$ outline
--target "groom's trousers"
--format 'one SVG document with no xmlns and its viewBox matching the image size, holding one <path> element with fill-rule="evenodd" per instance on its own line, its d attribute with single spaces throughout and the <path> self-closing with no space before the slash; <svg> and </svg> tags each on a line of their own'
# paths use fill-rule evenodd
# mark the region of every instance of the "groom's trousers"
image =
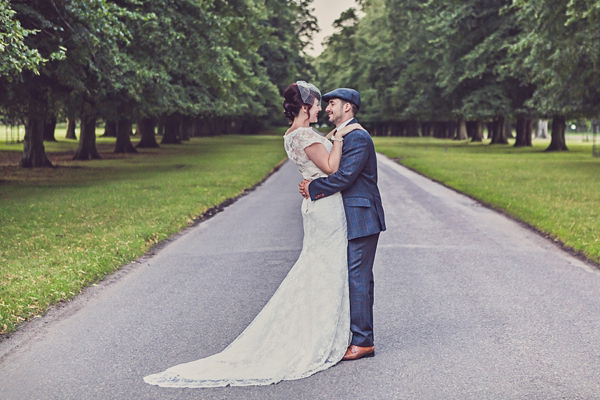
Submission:
<svg viewBox="0 0 600 400">
<path fill-rule="evenodd" d="M 373 266 L 379 233 L 371 235 L 348 240 L 348 262 L 349 284 L 350 312 L 351 321 L 350 326 L 353 335 L 351 344 L 363 347 L 367 347 L 374 346 L 373 325 L 373 311 L 374 291 Z"/>
</svg>

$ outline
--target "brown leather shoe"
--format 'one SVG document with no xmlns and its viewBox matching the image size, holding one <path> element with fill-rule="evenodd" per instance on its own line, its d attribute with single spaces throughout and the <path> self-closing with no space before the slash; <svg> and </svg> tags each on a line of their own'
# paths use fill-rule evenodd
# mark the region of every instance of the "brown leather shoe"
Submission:
<svg viewBox="0 0 600 400">
<path fill-rule="evenodd" d="M 341 361 L 356 360 L 362 358 L 372 357 L 375 355 L 374 346 L 368 347 L 362 347 L 354 345 L 350 345 Z"/>
</svg>

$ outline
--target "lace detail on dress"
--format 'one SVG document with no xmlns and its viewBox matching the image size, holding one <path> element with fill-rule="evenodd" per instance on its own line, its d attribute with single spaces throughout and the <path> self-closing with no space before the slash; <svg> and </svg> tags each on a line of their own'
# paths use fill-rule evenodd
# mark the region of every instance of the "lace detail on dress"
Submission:
<svg viewBox="0 0 600 400">
<path fill-rule="evenodd" d="M 315 143 L 322 143 L 330 153 L 333 146 L 329 140 L 308 126 L 307 128 L 299 128 L 285 135 L 284 136 L 284 146 L 289 159 L 298 166 L 300 172 L 304 179 L 309 179 L 313 180 L 317 178 L 328 176 L 324 172 L 319 169 L 308 157 L 303 149 Z"/>
</svg>

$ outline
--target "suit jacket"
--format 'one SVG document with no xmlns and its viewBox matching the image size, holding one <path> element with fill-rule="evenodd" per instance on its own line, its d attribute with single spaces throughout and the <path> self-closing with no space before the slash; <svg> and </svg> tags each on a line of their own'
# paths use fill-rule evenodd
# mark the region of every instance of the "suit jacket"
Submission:
<svg viewBox="0 0 600 400">
<path fill-rule="evenodd" d="M 374 234 L 385 230 L 384 213 L 377 184 L 377 161 L 373 141 L 366 130 L 355 130 L 344 136 L 341 161 L 338 171 L 327 177 L 316 179 L 309 184 L 309 191 L 312 201 L 340 192 L 343 198 L 347 222 L 349 240 Z M 357 119 L 353 119 L 350 123 L 355 123 Z"/>
</svg>

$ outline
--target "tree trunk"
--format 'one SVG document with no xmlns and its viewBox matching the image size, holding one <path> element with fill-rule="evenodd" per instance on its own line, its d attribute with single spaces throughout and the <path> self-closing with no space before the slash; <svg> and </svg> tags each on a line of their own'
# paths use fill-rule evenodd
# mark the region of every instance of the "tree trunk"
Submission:
<svg viewBox="0 0 600 400">
<path fill-rule="evenodd" d="M 564 116 L 555 116 L 552 120 L 552 124 L 551 141 L 550 146 L 545 151 L 567 151 L 568 149 L 566 145 L 565 135 L 566 127 L 566 121 Z"/>
<path fill-rule="evenodd" d="M 390 126 L 387 122 L 383 122 L 379 124 L 379 132 L 380 136 L 391 136 L 394 132 Z M 400 136 L 402 133 L 402 125 L 399 121 L 395 127 L 395 132 L 396 136 Z"/>
<path fill-rule="evenodd" d="M 55 131 L 57 122 L 57 117 L 53 114 L 48 117 L 50 118 L 45 119 L 44 124 L 43 133 L 44 141 L 56 141 L 55 135 Z"/>
<path fill-rule="evenodd" d="M 236 123 L 238 133 L 248 135 L 254 135 L 260 132 L 262 126 L 259 120 L 255 118 L 250 118 L 252 119 L 247 119 L 241 120 Z"/>
<path fill-rule="evenodd" d="M 185 141 L 189 141 L 191 136 L 193 136 L 193 132 L 192 131 L 193 127 L 192 118 L 187 116 L 186 116 L 181 119 L 180 132 L 180 136 L 181 140 Z"/>
<path fill-rule="evenodd" d="M 198 117 L 194 118 L 193 126 L 194 132 L 194 136 L 197 137 L 207 136 L 207 134 L 205 134 L 205 126 L 204 121 L 201 117 Z"/>
<path fill-rule="evenodd" d="M 377 122 L 373 122 L 375 123 L 372 123 L 370 131 L 372 136 L 379 136 L 379 125 Z"/>
<path fill-rule="evenodd" d="M 76 127 L 76 123 L 75 119 L 67 118 L 67 122 L 66 139 L 72 139 L 76 140 L 77 138 L 75 132 Z"/>
<path fill-rule="evenodd" d="M 534 122 L 533 118 L 527 118 L 526 127 L 526 145 L 528 146 L 532 146 L 532 139 Z"/>
<path fill-rule="evenodd" d="M 210 120 L 206 118 L 203 118 L 202 117 L 200 126 L 201 136 L 212 136 L 212 131 L 210 123 Z"/>
<path fill-rule="evenodd" d="M 96 147 L 96 136 L 95 132 L 96 126 L 96 118 L 84 115 L 81 119 L 81 128 L 79 146 L 73 158 L 75 160 L 101 159 Z"/>
<path fill-rule="evenodd" d="M 510 119 L 506 118 L 505 119 L 505 127 L 504 132 L 505 130 L 505 136 L 507 139 L 510 138 L 514 138 L 512 131 L 513 128 Z"/>
<path fill-rule="evenodd" d="M 164 118 L 159 118 L 157 125 L 157 130 L 156 134 L 160 136 L 163 136 L 164 134 Z"/>
<path fill-rule="evenodd" d="M 43 142 L 44 138 L 44 131 L 46 107 L 44 101 L 32 100 L 29 105 L 28 116 L 25 128 L 26 130 L 24 140 L 24 150 L 20 165 L 22 168 L 54 167 L 46 155 Z"/>
<path fill-rule="evenodd" d="M 117 136 L 114 153 L 137 153 L 137 151 L 131 142 L 130 137 L 132 133 L 132 125 L 131 120 L 123 119 L 118 121 L 116 130 Z"/>
<path fill-rule="evenodd" d="M 381 125 L 381 133 L 380 131 L 381 136 L 403 136 L 403 123 L 402 121 L 398 121 L 393 123 L 387 122 L 383 122 Z"/>
<path fill-rule="evenodd" d="M 105 121 L 105 130 L 103 135 L 101 136 L 106 137 L 117 137 L 117 121 L 111 121 L 113 120 L 109 121 Z"/>
<path fill-rule="evenodd" d="M 536 127 L 535 138 L 548 138 L 548 121 L 546 120 L 541 120 L 541 119 L 537 121 Z"/>
<path fill-rule="evenodd" d="M 445 130 L 445 134 L 444 138 L 451 139 L 455 138 L 457 128 L 458 126 L 456 122 L 452 121 L 446 121 L 445 125 L 446 129 Z"/>
<path fill-rule="evenodd" d="M 432 134 L 431 123 L 427 122 L 422 122 L 421 125 L 421 133 L 423 137 L 430 137 Z"/>
<path fill-rule="evenodd" d="M 514 146 L 517 147 L 528 146 L 532 146 L 531 138 L 532 128 L 532 123 L 533 123 L 532 119 L 521 115 L 517 117 L 516 130 L 516 140 Z"/>
<path fill-rule="evenodd" d="M 494 130 L 495 130 L 495 124 L 492 120 L 492 122 L 488 122 L 486 123 L 487 133 L 487 139 L 492 139 Z"/>
<path fill-rule="evenodd" d="M 508 141 L 506 137 L 505 124 L 505 120 L 504 116 L 500 116 L 495 118 L 494 123 L 492 129 L 492 139 L 490 144 L 508 144 Z"/>
<path fill-rule="evenodd" d="M 466 124 L 467 133 L 468 137 L 470 137 L 472 142 L 481 142 L 483 138 L 483 123 L 480 121 L 467 121 Z"/>
<path fill-rule="evenodd" d="M 406 121 L 405 125 L 406 129 L 406 136 L 413 137 L 419 137 L 421 136 L 419 130 L 419 124 L 417 120 L 408 120 L 410 121 Z"/>
<path fill-rule="evenodd" d="M 454 138 L 454 140 L 466 140 L 468 139 L 467 130 L 467 125 L 465 120 L 461 118 L 461 119 L 458 120 L 458 129 L 456 130 L 456 134 Z"/>
<path fill-rule="evenodd" d="M 162 139 L 161 144 L 181 144 L 180 134 L 180 130 L 181 124 L 180 120 L 177 116 L 171 115 L 166 117 L 164 121 L 164 133 Z"/>
<path fill-rule="evenodd" d="M 149 118 L 141 118 L 137 120 L 137 130 L 141 138 L 139 142 L 136 147 L 139 148 L 158 148 L 159 146 L 156 140 L 155 131 L 155 123 L 153 119 Z"/>
<path fill-rule="evenodd" d="M 433 132 L 433 136 L 436 138 L 443 138 L 445 134 L 445 123 L 441 121 L 436 121 L 435 123 L 434 121 Z"/>
<path fill-rule="evenodd" d="M 402 134 L 403 129 L 401 121 L 394 121 L 389 124 L 389 128 L 385 128 L 383 133 L 381 134 L 386 136 L 389 132 L 389 136 L 395 137 L 403 135 Z"/>
<path fill-rule="evenodd" d="M 224 118 L 222 121 L 223 131 L 225 134 L 229 134 L 234 133 L 232 130 L 232 122 L 230 118 Z"/>
<path fill-rule="evenodd" d="M 400 136 L 402 131 L 402 122 L 398 121 L 393 121 L 395 122 L 382 122 L 378 124 L 379 132 L 379 136 Z"/>
<path fill-rule="evenodd" d="M 600 121 L 594 118 L 591 122 L 591 128 L 593 135 L 592 153 L 594 157 L 600 157 L 600 148 L 599 150 L 600 144 L 596 142 L 596 137 L 600 130 Z"/>
</svg>

